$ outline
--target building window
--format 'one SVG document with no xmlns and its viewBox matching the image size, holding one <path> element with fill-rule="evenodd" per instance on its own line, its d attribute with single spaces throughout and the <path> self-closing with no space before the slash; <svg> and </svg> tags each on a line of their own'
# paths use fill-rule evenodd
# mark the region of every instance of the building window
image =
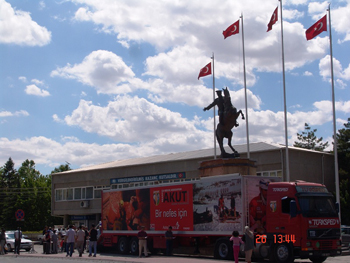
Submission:
<svg viewBox="0 0 350 263">
<path fill-rule="evenodd" d="M 74 191 L 74 199 L 76 200 L 80 200 L 81 198 L 81 192 L 82 188 L 75 188 Z"/>
<path fill-rule="evenodd" d="M 89 199 L 93 199 L 93 187 L 86 187 L 86 197 L 84 198 Z"/>
<path fill-rule="evenodd" d="M 73 200 L 73 189 L 71 188 L 69 189 L 67 189 L 67 200 Z"/>
<path fill-rule="evenodd" d="M 59 201 L 63 200 L 62 193 L 62 189 L 56 189 L 56 196 L 55 194 L 56 199 L 54 200 Z"/>
<path fill-rule="evenodd" d="M 282 172 L 281 170 L 278 170 L 274 171 L 267 171 L 257 172 L 257 176 L 270 177 L 282 177 Z"/>
</svg>

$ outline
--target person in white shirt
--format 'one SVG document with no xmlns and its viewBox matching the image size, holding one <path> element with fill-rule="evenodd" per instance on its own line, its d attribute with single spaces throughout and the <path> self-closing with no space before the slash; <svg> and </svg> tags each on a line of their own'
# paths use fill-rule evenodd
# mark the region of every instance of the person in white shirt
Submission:
<svg viewBox="0 0 350 263">
<path fill-rule="evenodd" d="M 74 230 L 72 224 L 71 226 L 70 224 L 69 229 L 66 233 L 66 253 L 67 251 L 66 257 L 70 256 L 71 258 L 74 248 L 75 238 L 76 234 Z"/>
<path fill-rule="evenodd" d="M 84 232 L 83 226 L 80 226 L 78 231 L 77 234 L 77 249 L 79 253 L 79 257 L 82 257 L 82 255 L 84 248 L 83 248 L 85 237 L 85 230 Z"/>
</svg>

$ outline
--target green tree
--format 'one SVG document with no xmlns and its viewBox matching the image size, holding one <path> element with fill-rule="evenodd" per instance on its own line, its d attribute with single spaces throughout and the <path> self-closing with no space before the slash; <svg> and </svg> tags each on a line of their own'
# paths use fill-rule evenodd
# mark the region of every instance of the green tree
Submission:
<svg viewBox="0 0 350 263">
<path fill-rule="evenodd" d="M 350 225 L 350 118 L 348 118 L 348 122 L 344 124 L 344 128 L 340 129 L 336 135 L 337 139 L 338 160 L 339 172 L 339 180 L 340 196 L 341 214 L 341 218 L 342 224 Z"/>
<path fill-rule="evenodd" d="M 20 188 L 20 179 L 17 171 L 14 167 L 14 163 L 10 156 L 10 158 L 5 164 L 2 169 L 1 178 L 1 191 L 0 197 L 1 201 L 0 206 L 0 224 L 7 229 L 15 229 L 17 225 L 16 219 L 15 217 L 15 213 L 17 209 L 16 204 L 19 197 L 18 192 L 14 192 L 13 189 Z"/>
<path fill-rule="evenodd" d="M 67 171 L 71 170 L 70 165 L 69 167 L 69 163 L 64 164 L 66 165 L 60 165 L 60 166 L 55 168 L 51 173 L 51 174 L 56 173 Z"/>
<path fill-rule="evenodd" d="M 324 143 L 322 142 L 323 138 L 322 137 L 318 138 L 317 138 L 315 134 L 317 132 L 317 128 L 312 130 L 310 126 L 306 123 L 305 124 L 305 130 L 301 134 L 297 133 L 297 137 L 298 141 L 294 142 L 294 147 L 296 147 L 308 149 L 318 151 L 324 151 L 328 146 L 328 142 Z"/>
</svg>

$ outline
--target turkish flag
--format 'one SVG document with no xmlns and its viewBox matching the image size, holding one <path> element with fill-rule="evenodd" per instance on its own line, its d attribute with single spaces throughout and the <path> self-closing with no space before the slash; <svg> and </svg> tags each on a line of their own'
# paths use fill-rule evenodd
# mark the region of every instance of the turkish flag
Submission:
<svg viewBox="0 0 350 263">
<path fill-rule="evenodd" d="M 267 32 L 269 32 L 272 28 L 272 27 L 278 20 L 278 8 L 277 6 L 273 13 L 271 17 L 269 24 L 268 22 L 268 27 Z"/>
<path fill-rule="evenodd" d="M 236 22 L 231 25 L 224 31 L 223 30 L 224 39 L 225 39 L 230 36 L 236 34 L 240 33 L 239 32 L 239 20 L 236 21 Z"/>
<path fill-rule="evenodd" d="M 308 29 L 307 29 L 305 33 L 306 33 L 306 39 L 308 40 L 312 39 L 321 33 L 321 32 L 326 31 L 327 31 L 327 15 L 326 15 L 314 24 Z"/>
<path fill-rule="evenodd" d="M 205 66 L 205 67 L 201 69 L 199 75 L 198 74 L 198 79 L 201 77 L 206 76 L 211 74 L 211 61 L 210 63 Z"/>
</svg>

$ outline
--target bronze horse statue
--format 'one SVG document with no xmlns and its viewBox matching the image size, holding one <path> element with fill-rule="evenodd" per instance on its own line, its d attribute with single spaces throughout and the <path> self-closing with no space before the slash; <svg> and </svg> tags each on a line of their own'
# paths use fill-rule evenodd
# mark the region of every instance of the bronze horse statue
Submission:
<svg viewBox="0 0 350 263">
<path fill-rule="evenodd" d="M 221 152 L 221 157 L 224 158 L 232 158 L 239 157 L 239 153 L 233 148 L 231 142 L 233 134 L 231 130 L 232 130 L 233 127 L 237 127 L 240 125 L 236 122 L 240 114 L 241 115 L 243 120 L 245 119 L 243 112 L 241 110 L 237 111 L 237 109 L 232 105 L 229 91 L 226 86 L 226 89 L 223 89 L 224 93 L 224 112 L 223 123 L 218 123 L 216 131 L 216 136 Z M 229 146 L 233 152 L 233 154 L 230 154 L 226 152 L 223 146 L 223 141 L 224 137 L 228 139 L 228 144 Z"/>
</svg>

